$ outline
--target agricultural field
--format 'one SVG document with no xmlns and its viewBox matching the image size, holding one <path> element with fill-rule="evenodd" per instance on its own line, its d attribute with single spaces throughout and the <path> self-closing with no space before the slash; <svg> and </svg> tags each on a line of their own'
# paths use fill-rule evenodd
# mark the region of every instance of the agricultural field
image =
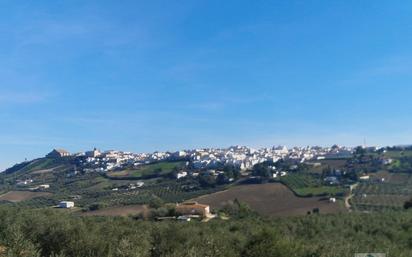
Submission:
<svg viewBox="0 0 412 257">
<path fill-rule="evenodd" d="M 397 159 L 403 157 L 412 157 L 412 150 L 406 150 L 402 151 L 387 151 L 387 152 L 383 154 L 386 158 L 392 158 Z"/>
<path fill-rule="evenodd" d="M 134 179 L 130 180 L 126 178 L 119 180 L 112 180 L 98 173 L 90 173 L 69 177 L 64 174 L 58 174 L 51 178 L 40 182 L 36 178 L 36 183 L 43 183 L 51 185 L 46 193 L 13 190 L 13 188 L 4 191 L 12 191 L 4 195 L 4 199 L 0 198 L 0 200 L 8 200 L 23 206 L 35 208 L 48 207 L 55 205 L 60 201 L 65 200 L 69 200 L 74 201 L 77 206 L 85 210 L 93 209 L 96 204 L 99 208 L 116 207 L 121 206 L 147 204 L 155 200 L 165 203 L 172 202 L 181 202 L 198 196 L 211 193 L 225 189 L 225 186 L 219 186 L 207 188 L 203 188 L 192 181 L 177 181 L 173 179 L 158 177 L 151 179 L 143 179 L 144 187 L 130 188 L 138 182 Z M 33 183 L 25 187 L 30 187 L 35 186 Z M 172 163 L 174 167 L 179 163 Z M 172 167 L 163 165 L 162 167 Z"/>
<path fill-rule="evenodd" d="M 382 195 L 369 195 L 361 196 L 363 195 L 358 195 L 355 197 L 351 199 L 355 202 L 356 202 L 355 209 L 361 210 L 365 210 L 396 209 L 402 209 L 403 204 L 412 197 L 408 196 L 402 195 L 386 195 L 380 194 Z"/>
<path fill-rule="evenodd" d="M 412 197 L 412 175 L 403 173 L 391 173 L 384 171 L 372 175 L 370 181 L 361 182 L 354 191 L 354 196 L 352 199 L 352 204 L 355 210 L 367 211 L 374 210 L 397 209 L 402 209 L 404 203 Z"/>
<path fill-rule="evenodd" d="M 281 177 L 280 181 L 290 188 L 294 192 L 299 196 L 321 196 L 327 195 L 334 196 L 338 195 L 342 196 L 346 193 L 346 189 L 345 189 L 340 186 L 328 186 L 322 185 L 322 181 L 318 178 L 314 176 L 309 174 L 299 173 L 289 173 L 287 176 Z"/>
<path fill-rule="evenodd" d="M 116 171 L 107 173 L 109 177 L 132 177 L 136 178 L 149 176 L 156 175 L 160 176 L 169 174 L 170 173 L 175 169 L 183 168 L 185 164 L 185 162 L 162 162 L 158 163 L 152 164 L 142 166 L 138 168 L 132 169 L 128 169 L 121 171 Z"/>
<path fill-rule="evenodd" d="M 341 202 L 331 203 L 326 199 L 319 197 L 302 198 L 295 196 L 292 191 L 282 184 L 278 183 L 270 183 L 266 184 L 259 184 L 234 186 L 224 191 L 202 196 L 192 199 L 193 200 L 203 204 L 207 204 L 214 208 L 220 208 L 236 199 L 249 205 L 252 209 L 265 216 L 287 216 L 306 215 L 308 211 L 311 211 L 315 208 L 319 208 L 320 213 L 331 213 L 346 212 L 345 208 Z"/>
<path fill-rule="evenodd" d="M 19 202 L 32 199 L 34 198 L 41 197 L 51 196 L 52 195 L 51 193 L 43 192 L 22 191 L 21 191 L 11 191 L 1 195 L 0 196 L 0 201 Z"/>
<path fill-rule="evenodd" d="M 160 183 L 147 186 L 140 189 L 130 190 L 108 191 L 96 193 L 91 192 L 84 194 L 78 202 L 83 206 L 86 206 L 90 204 L 97 203 L 105 207 L 112 206 L 139 205 L 149 203 L 154 200 L 159 200 L 165 203 L 173 203 L 180 202 L 191 199 L 198 196 L 213 193 L 224 189 L 223 187 L 219 187 L 204 189 L 188 190 L 185 184 L 178 183 L 174 181 L 167 181 Z"/>
</svg>

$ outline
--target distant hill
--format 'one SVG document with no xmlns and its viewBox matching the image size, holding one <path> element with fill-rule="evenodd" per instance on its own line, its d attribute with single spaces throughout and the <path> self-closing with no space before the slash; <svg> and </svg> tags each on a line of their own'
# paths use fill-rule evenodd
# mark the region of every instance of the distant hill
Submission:
<svg viewBox="0 0 412 257">
<path fill-rule="evenodd" d="M 71 167 L 72 159 L 70 158 L 40 158 L 29 161 L 28 161 L 17 164 L 5 170 L 4 174 L 10 175 L 8 174 L 16 174 L 20 175 L 29 174 L 37 171 L 48 170 L 53 169 L 58 167 L 63 168 L 69 168 Z"/>
</svg>

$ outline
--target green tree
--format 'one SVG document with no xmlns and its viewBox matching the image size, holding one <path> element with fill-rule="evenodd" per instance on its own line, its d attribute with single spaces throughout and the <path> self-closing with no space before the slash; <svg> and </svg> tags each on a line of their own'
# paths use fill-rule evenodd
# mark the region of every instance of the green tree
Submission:
<svg viewBox="0 0 412 257">
<path fill-rule="evenodd" d="M 268 230 L 266 229 L 261 232 L 255 236 L 246 244 L 244 252 L 242 254 L 243 257 L 289 257 L 296 256 L 295 246 L 284 238 L 280 237 L 278 233 L 277 233 L 272 230 Z"/>
<path fill-rule="evenodd" d="M 266 178 L 270 178 L 272 175 L 272 174 L 269 168 L 263 163 L 259 164 L 256 164 L 253 168 L 252 174 L 255 176 L 258 176 Z"/>
</svg>

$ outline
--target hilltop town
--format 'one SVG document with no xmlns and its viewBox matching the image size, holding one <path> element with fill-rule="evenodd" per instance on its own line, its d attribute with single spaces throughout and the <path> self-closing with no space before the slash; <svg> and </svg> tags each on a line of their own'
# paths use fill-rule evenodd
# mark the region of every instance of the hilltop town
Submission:
<svg viewBox="0 0 412 257">
<path fill-rule="evenodd" d="M 193 168 L 197 169 L 212 168 L 216 168 L 228 165 L 244 170 L 252 169 L 254 165 L 269 161 L 274 163 L 282 159 L 288 159 L 303 163 L 311 160 L 332 159 L 347 158 L 352 155 L 354 148 L 350 147 L 342 147 L 335 145 L 331 147 L 294 147 L 289 149 L 283 146 L 256 149 L 244 146 L 234 146 L 226 148 L 210 148 L 178 151 L 174 152 L 135 153 L 112 150 L 102 151 L 95 149 L 89 151 L 71 154 L 67 151 L 63 149 L 55 149 L 45 157 L 55 158 L 72 156 L 79 159 L 78 165 L 77 169 L 83 169 L 87 171 L 92 171 L 105 172 L 122 169 L 131 165 L 137 167 L 155 162 L 179 160 L 187 160 Z"/>
<path fill-rule="evenodd" d="M 387 206 L 385 201 L 370 202 L 377 197 L 370 197 L 371 191 L 376 186 L 387 188 L 402 174 L 407 175 L 410 149 L 406 147 L 387 147 L 383 148 L 371 147 L 343 147 L 335 145 L 329 147 L 294 147 L 289 149 L 284 146 L 256 149 L 244 146 L 234 146 L 226 148 L 214 148 L 187 150 L 171 152 L 137 153 L 110 150 L 102 151 L 97 149 L 73 154 L 63 149 L 54 149 L 44 157 L 19 163 L 0 174 L 0 190 L 4 193 L 0 197 L 0 201 L 40 207 L 60 206 L 71 208 L 75 206 L 86 212 L 101 209 L 128 206 L 142 206 L 153 205 L 159 207 L 169 203 L 201 202 L 194 206 L 211 205 L 210 210 L 216 211 L 224 203 L 242 199 L 263 213 L 271 215 L 279 215 L 284 212 L 302 214 L 308 212 L 336 212 L 358 208 L 367 210 Z M 406 199 L 402 194 L 394 200 L 396 208 L 401 207 Z M 277 203 L 277 205 L 255 206 L 257 198 L 260 202 Z M 278 191 L 290 196 L 277 199 Z M 215 198 L 212 193 L 226 191 Z M 249 199 L 251 192 L 255 192 L 255 198 Z M 213 197 L 203 197 L 209 194 Z"/>
</svg>

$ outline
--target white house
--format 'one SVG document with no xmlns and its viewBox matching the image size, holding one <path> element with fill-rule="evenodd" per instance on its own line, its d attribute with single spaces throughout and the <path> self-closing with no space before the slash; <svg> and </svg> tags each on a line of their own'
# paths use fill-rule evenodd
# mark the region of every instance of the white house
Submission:
<svg viewBox="0 0 412 257">
<path fill-rule="evenodd" d="M 370 176 L 368 175 L 363 176 L 359 177 L 360 180 L 369 180 L 370 178 Z"/>
<path fill-rule="evenodd" d="M 187 172 L 185 171 L 180 171 L 182 172 L 178 172 L 176 175 L 177 179 L 179 179 L 187 176 Z"/>
<path fill-rule="evenodd" d="M 68 201 L 61 201 L 58 206 L 60 207 L 58 208 L 73 208 L 74 206 L 74 202 Z"/>
</svg>

